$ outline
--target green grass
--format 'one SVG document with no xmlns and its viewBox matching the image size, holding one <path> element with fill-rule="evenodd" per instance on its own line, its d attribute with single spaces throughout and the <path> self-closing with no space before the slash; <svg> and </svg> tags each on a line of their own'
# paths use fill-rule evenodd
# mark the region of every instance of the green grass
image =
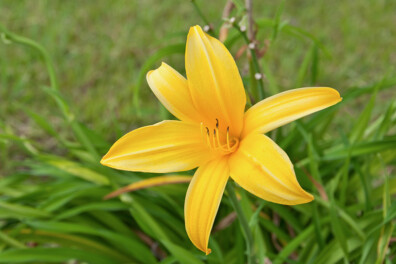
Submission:
<svg viewBox="0 0 396 264">
<path fill-rule="evenodd" d="M 213 232 L 210 243 L 213 252 L 208 257 L 196 250 L 188 239 L 184 229 L 183 208 L 186 184 L 158 187 L 129 194 L 107 201 L 101 200 L 105 195 L 121 186 L 155 175 L 112 170 L 97 163 L 114 140 L 131 129 L 170 117 L 151 93 L 143 77 L 147 70 L 155 68 L 163 60 L 182 72 L 184 68 L 183 46 L 189 26 L 203 23 L 191 2 L 166 1 L 0 1 L 0 23 L 10 32 L 36 41 L 44 47 L 54 62 L 60 93 L 53 90 L 44 64 L 36 50 L 14 43 L 0 43 L 0 263 L 62 263 L 72 259 L 94 263 L 244 263 L 246 249 L 244 237 L 237 220 Z M 389 241 L 396 236 L 394 228 L 396 213 L 395 194 L 396 132 L 396 55 L 394 48 L 396 29 L 393 25 L 396 18 L 394 1 L 367 1 L 285 1 L 283 12 L 279 11 L 279 3 L 272 1 L 255 1 L 254 17 L 257 23 L 259 46 L 269 45 L 267 53 L 258 61 L 265 74 L 264 86 L 267 95 L 302 86 L 330 86 L 340 91 L 344 100 L 338 105 L 288 125 L 270 134 L 289 155 L 295 166 L 297 177 L 303 188 L 316 196 L 310 204 L 290 207 L 263 201 L 240 189 L 241 205 L 253 234 L 255 256 L 262 262 L 267 258 L 276 263 L 392 263 L 396 257 L 396 246 Z M 197 1 L 204 15 L 219 29 L 224 1 Z M 234 212 L 227 193 L 223 200 L 214 226 Z M 247 60 L 245 53 L 237 62 L 248 90 L 252 93 Z M 234 55 L 245 42 L 234 29 L 229 36 L 236 36 L 236 42 L 226 41 Z"/>
</svg>

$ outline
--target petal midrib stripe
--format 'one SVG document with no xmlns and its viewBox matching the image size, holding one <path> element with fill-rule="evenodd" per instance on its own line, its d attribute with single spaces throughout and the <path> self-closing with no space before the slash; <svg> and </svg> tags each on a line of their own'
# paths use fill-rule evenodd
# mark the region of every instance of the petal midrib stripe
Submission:
<svg viewBox="0 0 396 264">
<path fill-rule="evenodd" d="M 252 155 L 247 152 L 243 150 L 240 150 L 240 153 L 244 156 L 249 160 L 252 161 L 255 166 L 263 170 L 264 171 L 272 178 L 282 186 L 286 188 L 286 189 L 290 191 L 294 194 L 298 196 L 299 196 L 299 193 L 295 192 L 295 189 L 291 189 L 289 186 L 284 183 L 278 178 L 270 171 L 259 161 Z M 295 186 L 295 183 L 288 181 L 293 185 L 291 186 Z M 266 188 L 267 191 L 271 191 L 269 190 Z"/>
<path fill-rule="evenodd" d="M 297 100 L 308 99 L 313 99 L 316 97 L 320 97 L 324 94 L 326 94 L 326 92 L 319 92 L 321 93 L 316 93 L 314 96 L 305 94 L 291 98 L 290 98 L 283 100 L 280 101 L 276 103 L 271 103 L 271 101 L 274 100 L 278 99 L 276 98 L 272 98 L 272 100 L 263 101 L 262 105 L 266 103 L 269 103 L 269 105 L 260 110 L 263 111 L 269 111 L 274 108 L 290 103 Z M 250 108 L 253 110 L 255 107 Z M 260 107 L 260 105 L 256 105 L 258 106 L 256 107 Z M 279 97 L 281 96 L 276 96 Z"/>
<path fill-rule="evenodd" d="M 226 116 L 228 125 L 231 125 L 231 119 L 227 110 L 227 108 L 224 104 L 224 102 L 220 93 L 219 94 L 220 88 L 220 86 L 216 77 L 216 75 L 213 68 L 209 54 L 209 52 L 202 38 L 198 38 L 201 43 L 202 43 L 203 49 L 211 72 L 212 78 L 215 84 L 215 93 L 223 111 L 222 111 Z M 200 35 L 197 29 L 195 27 L 194 29 L 198 35 Z M 206 40 L 210 43 L 208 44 L 211 45 L 209 40 Z"/>
<path fill-rule="evenodd" d="M 151 152 L 161 151 L 165 151 L 176 150 L 174 149 L 182 146 L 183 147 L 178 149 L 182 149 L 187 148 L 194 146 L 197 146 L 197 143 L 195 142 L 192 143 L 186 144 L 171 144 L 145 149 L 134 151 L 120 155 L 115 155 L 111 157 L 106 159 L 107 161 L 114 160 L 129 156 L 134 155 L 145 154 Z"/>
</svg>

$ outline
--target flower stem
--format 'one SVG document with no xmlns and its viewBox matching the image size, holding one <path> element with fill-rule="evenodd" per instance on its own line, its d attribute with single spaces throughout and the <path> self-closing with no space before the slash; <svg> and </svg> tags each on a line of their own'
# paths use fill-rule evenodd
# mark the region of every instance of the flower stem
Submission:
<svg viewBox="0 0 396 264">
<path fill-rule="evenodd" d="M 210 31 L 213 35 L 217 36 L 216 32 L 214 30 L 211 26 L 210 22 L 209 21 L 205 16 L 200 8 L 196 2 L 196 0 L 191 0 L 192 3 L 197 13 L 206 25 L 209 26 L 209 33 Z"/>
<path fill-rule="evenodd" d="M 261 71 L 255 47 L 254 49 L 249 48 L 250 53 L 251 57 L 250 59 L 253 67 L 250 67 L 255 73 L 262 74 Z M 263 81 L 262 77 L 258 79 L 253 78 L 253 82 L 257 82 L 258 89 L 259 101 L 265 98 L 265 93 Z M 248 46 L 251 42 L 248 37 L 246 31 L 241 31 L 240 27 L 238 25 L 234 24 L 234 28 L 239 31 L 242 36 L 247 44 Z"/>
<path fill-rule="evenodd" d="M 34 49 L 39 52 L 39 53 L 42 57 L 45 64 L 46 65 L 50 80 L 50 84 L 52 90 L 58 90 L 58 84 L 52 60 L 45 48 L 38 43 L 32 40 L 12 33 L 7 31 L 4 27 L 0 25 L 0 33 L 2 34 L 2 38 L 11 42 L 13 42 L 27 46 L 28 46 Z"/>
<path fill-rule="evenodd" d="M 248 264 L 252 264 L 255 263 L 254 251 L 253 242 L 253 236 L 251 231 L 245 214 L 244 213 L 236 195 L 235 190 L 235 185 L 230 183 L 228 184 L 227 185 L 227 192 L 230 198 L 230 200 L 235 210 L 239 220 L 242 231 L 244 235 L 246 241 L 247 251 L 247 256 Z"/>
<path fill-rule="evenodd" d="M 50 89 L 51 93 L 49 93 L 56 102 L 60 109 L 65 119 L 71 127 L 76 137 L 87 150 L 97 159 L 100 157 L 95 147 L 80 125 L 75 118 L 73 114 L 69 112 L 69 108 L 65 101 L 61 99 L 59 92 L 58 82 L 56 77 L 55 68 L 51 57 L 43 46 L 37 42 L 28 38 L 9 32 L 4 26 L 0 25 L 0 36 L 5 43 L 15 43 L 29 47 L 38 52 L 41 56 L 46 66 L 50 81 Z"/>
</svg>

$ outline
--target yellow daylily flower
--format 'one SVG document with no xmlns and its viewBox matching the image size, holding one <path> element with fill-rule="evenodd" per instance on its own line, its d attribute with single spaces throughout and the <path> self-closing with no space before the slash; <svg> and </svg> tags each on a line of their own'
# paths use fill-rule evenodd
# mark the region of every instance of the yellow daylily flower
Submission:
<svg viewBox="0 0 396 264">
<path fill-rule="evenodd" d="M 160 101 L 180 121 L 170 120 L 137 129 L 125 135 L 115 143 L 101 161 L 103 165 L 122 170 L 161 173 L 190 170 L 198 167 L 189 185 L 185 200 L 185 223 L 187 234 L 194 245 L 208 255 L 211 251 L 208 247 L 210 232 L 229 176 L 243 188 L 260 198 L 273 202 L 288 205 L 307 203 L 313 200 L 313 196 L 302 189 L 297 180 L 290 160 L 285 152 L 269 137 L 265 133 L 307 115 L 333 105 L 341 101 L 339 93 L 331 88 L 321 87 L 303 88 L 287 91 L 265 99 L 255 105 L 245 112 L 246 96 L 241 77 L 233 57 L 220 41 L 203 32 L 200 26 L 195 26 L 190 29 L 187 39 L 185 61 L 187 79 L 165 63 L 147 74 L 147 80 L 150 87 Z"/>
</svg>

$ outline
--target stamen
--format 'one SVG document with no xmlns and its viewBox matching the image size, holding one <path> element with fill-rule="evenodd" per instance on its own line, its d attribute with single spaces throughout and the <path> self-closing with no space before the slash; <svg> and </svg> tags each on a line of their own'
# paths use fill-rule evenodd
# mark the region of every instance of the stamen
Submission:
<svg viewBox="0 0 396 264">
<path fill-rule="evenodd" d="M 210 133 L 208 127 L 206 127 L 206 132 L 207 130 L 206 138 L 207 144 L 211 149 L 212 147 L 212 146 L 210 142 Z"/>
<path fill-rule="evenodd" d="M 219 121 L 216 117 L 216 126 L 213 130 L 213 134 L 211 135 L 209 127 L 205 126 L 203 122 L 200 123 L 200 127 L 202 136 L 204 141 L 205 141 L 204 137 L 204 127 L 206 130 L 206 140 L 207 146 L 211 149 L 215 151 L 220 151 L 226 154 L 230 153 L 235 151 L 238 146 L 239 140 L 234 138 L 231 138 L 230 135 L 229 127 L 227 127 L 226 133 L 225 135 L 221 133 L 220 134 L 219 125 Z M 222 143 L 221 139 L 222 137 L 226 137 L 222 139 L 224 143 Z"/>
<path fill-rule="evenodd" d="M 218 128 L 216 128 L 215 132 L 217 131 L 217 133 L 215 133 L 216 137 L 218 145 L 218 146 L 222 148 L 222 146 L 220 142 L 220 138 Z"/>
<path fill-rule="evenodd" d="M 227 131 L 226 135 L 227 139 L 227 149 L 230 150 L 229 134 L 229 127 L 227 127 Z"/>
<path fill-rule="evenodd" d="M 214 132 L 215 132 L 214 135 L 216 137 L 217 145 L 215 148 L 216 150 L 220 150 L 225 152 L 229 152 L 229 149 L 228 149 L 221 143 L 220 138 L 220 134 L 218 129 L 215 129 Z"/>
<path fill-rule="evenodd" d="M 213 141 L 213 144 L 214 148 L 218 148 L 216 146 L 216 140 L 215 142 L 216 136 L 216 131 L 214 128 L 213 132 L 214 134 L 213 135 L 213 139 L 212 137 Z"/>
</svg>

